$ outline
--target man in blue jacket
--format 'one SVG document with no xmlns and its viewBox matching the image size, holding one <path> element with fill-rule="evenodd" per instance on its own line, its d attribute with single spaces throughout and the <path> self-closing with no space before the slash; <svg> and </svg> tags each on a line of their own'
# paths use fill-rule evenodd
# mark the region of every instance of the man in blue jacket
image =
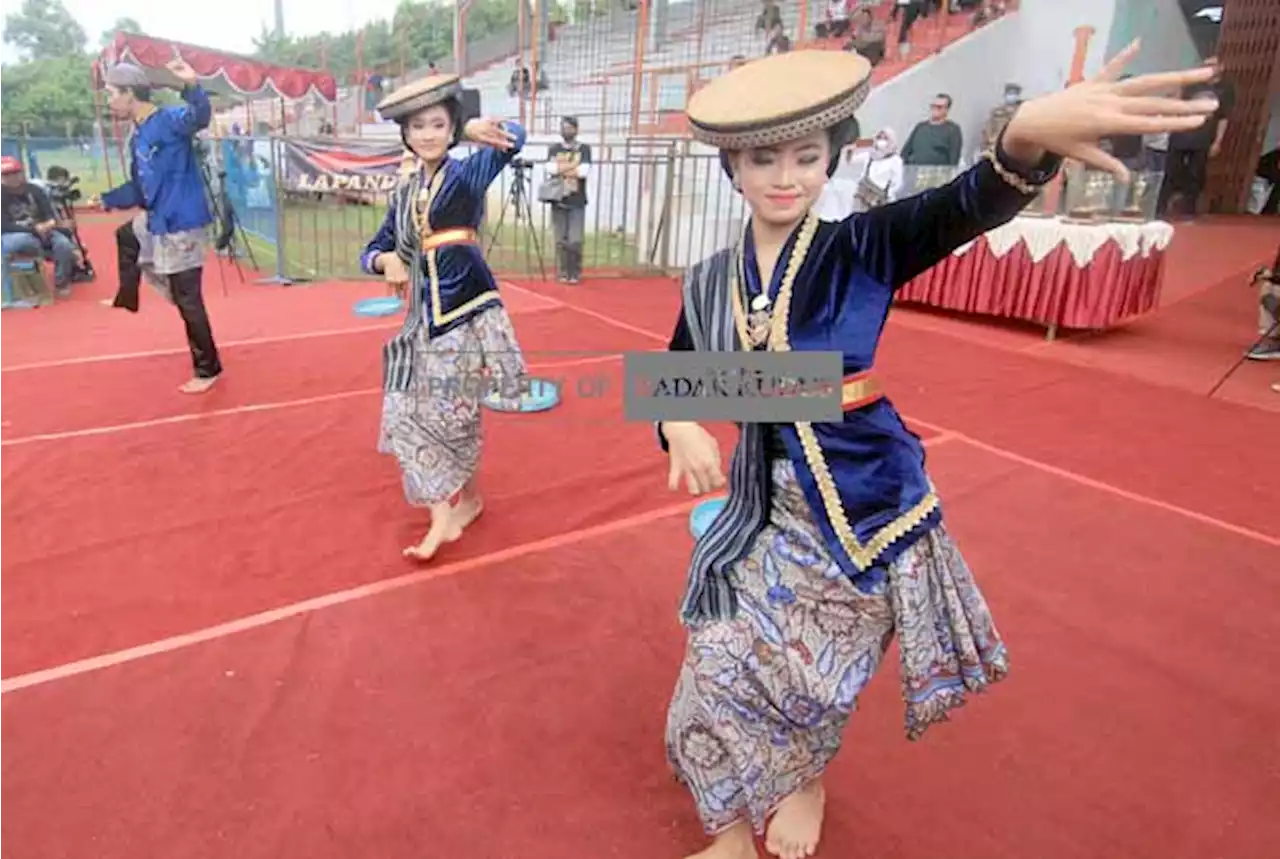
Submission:
<svg viewBox="0 0 1280 859">
<path fill-rule="evenodd" d="M 112 305 L 137 313 L 141 278 L 145 272 L 177 306 L 185 326 L 194 367 L 194 377 L 180 388 L 183 393 L 202 394 L 214 385 L 222 370 L 202 294 L 202 275 L 206 252 L 207 230 L 212 218 L 194 144 L 195 135 L 209 125 L 213 113 L 207 94 L 199 87 L 197 74 L 181 59 L 169 64 L 169 70 L 183 85 L 184 106 L 159 108 L 151 102 L 151 83 L 142 68 L 122 62 L 105 74 L 108 108 L 114 118 L 133 123 L 129 147 L 131 159 L 129 180 L 101 197 L 104 210 L 143 209 L 139 215 L 116 230 L 120 286 Z"/>
</svg>

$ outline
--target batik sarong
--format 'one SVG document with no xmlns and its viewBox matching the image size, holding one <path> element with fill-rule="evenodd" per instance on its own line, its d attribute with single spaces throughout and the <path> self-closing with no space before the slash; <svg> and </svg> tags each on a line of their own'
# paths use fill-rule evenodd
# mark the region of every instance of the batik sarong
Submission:
<svg viewBox="0 0 1280 859">
<path fill-rule="evenodd" d="M 405 392 L 385 392 L 378 450 L 396 457 L 401 468 L 405 497 L 412 506 L 426 506 L 447 501 L 469 481 L 477 469 L 482 445 L 481 420 L 482 401 L 491 394 L 497 408 L 517 409 L 525 367 L 510 318 L 502 306 L 489 309 L 435 339 L 428 339 L 423 325 L 414 351 L 412 383 Z"/>
<path fill-rule="evenodd" d="M 1007 673 L 1007 656 L 980 591 L 944 526 L 937 526 L 892 562 L 882 585 L 862 591 L 838 567 L 825 545 L 788 460 L 773 462 L 769 521 L 745 557 L 730 568 L 730 578 L 739 598 L 737 618 L 704 622 L 691 629 L 685 658 L 668 715 L 667 754 L 680 780 L 691 790 L 706 832 L 713 835 L 744 819 L 761 832 L 768 816 L 783 799 L 821 775 L 840 747 L 844 727 L 896 631 L 899 639 L 907 736 L 913 740 L 963 702 L 966 691 L 978 691 Z"/>
</svg>

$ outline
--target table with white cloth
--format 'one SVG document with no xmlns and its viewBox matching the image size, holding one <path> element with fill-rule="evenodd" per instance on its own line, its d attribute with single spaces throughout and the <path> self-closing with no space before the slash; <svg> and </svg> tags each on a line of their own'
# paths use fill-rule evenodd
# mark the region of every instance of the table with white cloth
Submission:
<svg viewBox="0 0 1280 859">
<path fill-rule="evenodd" d="M 1057 218 L 1019 217 L 952 252 L 947 258 L 900 289 L 898 300 L 967 313 L 1036 322 L 1046 327 L 1051 339 L 1060 328 L 1102 330 L 1156 308 L 1162 285 L 1165 254 L 1175 229 L 1162 221 L 1074 223 Z"/>
</svg>

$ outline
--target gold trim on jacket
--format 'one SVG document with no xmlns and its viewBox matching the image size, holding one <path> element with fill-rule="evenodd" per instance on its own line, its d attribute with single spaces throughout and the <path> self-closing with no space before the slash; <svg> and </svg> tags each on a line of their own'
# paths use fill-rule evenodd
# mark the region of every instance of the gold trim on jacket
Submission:
<svg viewBox="0 0 1280 859">
<path fill-rule="evenodd" d="M 415 210 L 421 245 L 424 253 L 429 287 L 432 324 L 437 329 L 457 320 L 486 303 L 500 299 L 500 293 L 495 289 L 487 290 L 450 311 L 443 312 L 436 254 L 439 248 L 453 244 L 474 243 L 477 239 L 476 231 L 466 228 L 448 228 L 437 233 L 430 226 L 430 209 L 443 184 L 448 164 L 443 164 L 438 169 L 425 196 L 425 204 Z M 412 205 L 419 206 L 420 201 L 413 201 Z"/>
<path fill-rule="evenodd" d="M 868 569 L 883 551 L 910 532 L 927 518 L 939 506 L 939 499 L 932 488 L 916 505 L 877 531 L 865 545 L 859 541 L 847 516 L 827 460 L 810 422 L 795 422 L 795 427 L 799 437 L 806 461 L 814 477 L 825 512 L 843 549 L 860 571 Z M 772 321 L 769 350 L 781 352 L 791 351 L 788 333 L 791 300 L 797 275 L 807 255 L 819 225 L 818 217 L 811 212 L 803 224 L 780 287 Z M 736 297 L 738 291 L 734 283 L 733 288 Z"/>
</svg>

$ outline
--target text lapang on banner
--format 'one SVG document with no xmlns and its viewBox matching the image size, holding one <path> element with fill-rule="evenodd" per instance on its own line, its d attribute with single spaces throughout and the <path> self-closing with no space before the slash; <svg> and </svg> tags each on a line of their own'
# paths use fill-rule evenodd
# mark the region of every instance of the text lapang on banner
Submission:
<svg viewBox="0 0 1280 859">
<path fill-rule="evenodd" d="M 286 186 L 291 190 L 307 193 L 353 192 L 384 195 L 395 187 L 405 152 L 400 140 L 285 140 L 281 142 L 285 153 L 284 175 Z"/>
</svg>

